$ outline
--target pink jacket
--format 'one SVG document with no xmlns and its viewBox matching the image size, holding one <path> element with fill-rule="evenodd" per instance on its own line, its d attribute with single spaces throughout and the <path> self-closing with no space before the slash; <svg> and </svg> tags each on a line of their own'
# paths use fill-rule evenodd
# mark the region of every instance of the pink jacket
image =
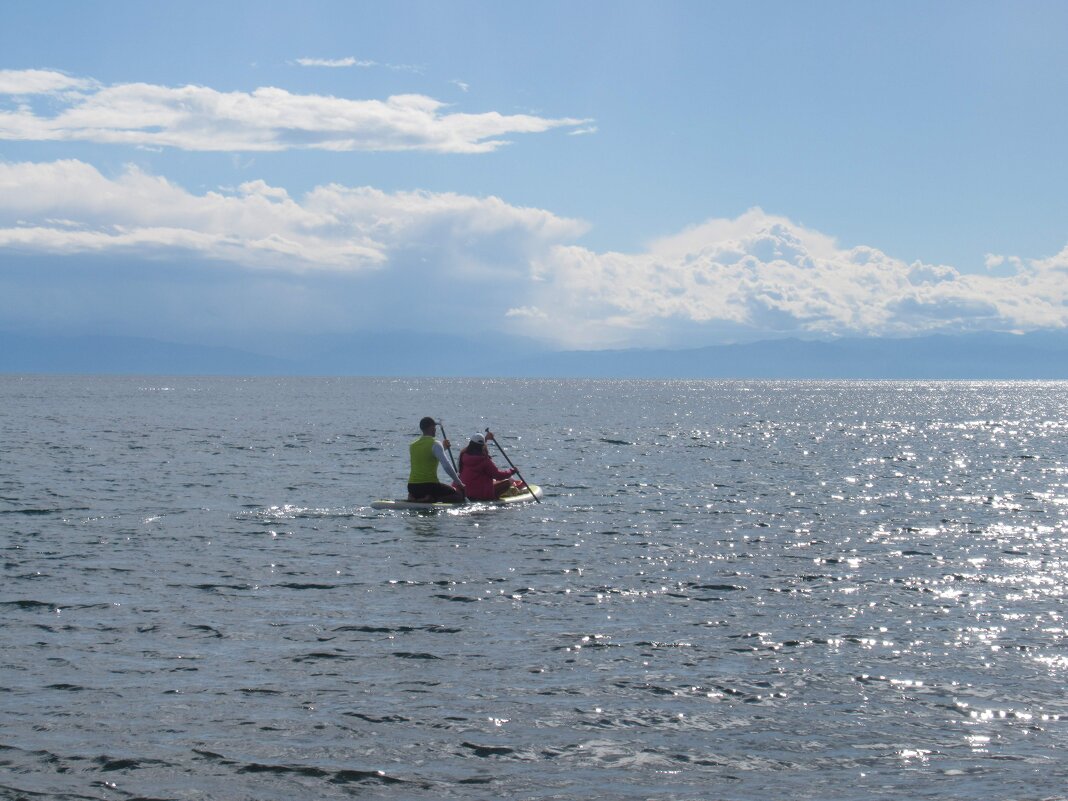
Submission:
<svg viewBox="0 0 1068 801">
<path fill-rule="evenodd" d="M 494 487 L 494 481 L 509 478 L 515 471 L 511 469 L 504 471 L 498 469 L 489 456 L 481 454 L 474 455 L 463 452 L 460 456 L 459 468 L 460 477 L 468 498 L 475 500 L 495 500 Z"/>
</svg>

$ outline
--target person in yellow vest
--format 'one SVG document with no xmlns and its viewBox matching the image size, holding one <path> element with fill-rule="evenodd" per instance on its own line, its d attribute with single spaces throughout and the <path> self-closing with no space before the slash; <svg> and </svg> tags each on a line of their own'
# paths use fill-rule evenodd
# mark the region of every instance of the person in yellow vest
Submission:
<svg viewBox="0 0 1068 801">
<path fill-rule="evenodd" d="M 445 451 L 450 445 L 449 441 L 440 442 L 435 439 L 437 424 L 432 417 L 425 417 L 420 420 L 419 426 L 422 434 L 409 445 L 411 467 L 408 483 L 408 500 L 414 502 L 462 502 L 465 498 L 462 482 L 454 469 L 445 456 Z M 439 463 L 454 482 L 454 486 L 439 483 L 437 469 Z"/>
</svg>

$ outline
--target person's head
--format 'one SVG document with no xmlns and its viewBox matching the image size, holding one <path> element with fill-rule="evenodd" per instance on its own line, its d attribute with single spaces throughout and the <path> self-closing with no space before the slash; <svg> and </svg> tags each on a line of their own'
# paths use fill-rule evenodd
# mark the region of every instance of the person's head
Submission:
<svg viewBox="0 0 1068 801">
<path fill-rule="evenodd" d="M 484 436 L 481 434 L 476 434 L 472 436 L 468 445 L 465 449 L 465 452 L 473 455 L 485 453 L 487 449 Z"/>
<path fill-rule="evenodd" d="M 427 416 L 422 418 L 419 423 L 419 428 L 424 435 L 433 435 L 436 430 L 436 421 L 431 417 Z"/>
</svg>

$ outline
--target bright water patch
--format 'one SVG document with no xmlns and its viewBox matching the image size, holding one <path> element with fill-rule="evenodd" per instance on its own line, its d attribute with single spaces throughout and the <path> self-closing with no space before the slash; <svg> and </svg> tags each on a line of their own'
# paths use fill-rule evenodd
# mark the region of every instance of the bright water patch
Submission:
<svg viewBox="0 0 1068 801">
<path fill-rule="evenodd" d="M 5 646 L 0 658 L 0 796 L 83 798 L 695 799 L 1056 798 L 1068 787 L 1065 607 L 1068 555 L 1068 386 L 1062 383 L 802 382 L 680 382 L 2 377 L 0 381 L 0 596 Z M 404 492 L 407 443 L 424 413 L 443 417 L 454 440 L 490 425 L 525 475 L 546 489 L 543 504 L 440 515 L 371 512 L 368 502 Z"/>
</svg>

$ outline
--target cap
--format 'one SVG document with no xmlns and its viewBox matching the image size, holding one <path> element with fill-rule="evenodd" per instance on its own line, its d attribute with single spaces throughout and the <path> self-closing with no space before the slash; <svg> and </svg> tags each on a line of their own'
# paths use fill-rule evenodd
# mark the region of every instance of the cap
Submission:
<svg viewBox="0 0 1068 801">
<path fill-rule="evenodd" d="M 485 444 L 485 439 L 484 435 L 480 433 L 477 433 L 471 436 L 470 441 L 481 444 Z"/>
</svg>

